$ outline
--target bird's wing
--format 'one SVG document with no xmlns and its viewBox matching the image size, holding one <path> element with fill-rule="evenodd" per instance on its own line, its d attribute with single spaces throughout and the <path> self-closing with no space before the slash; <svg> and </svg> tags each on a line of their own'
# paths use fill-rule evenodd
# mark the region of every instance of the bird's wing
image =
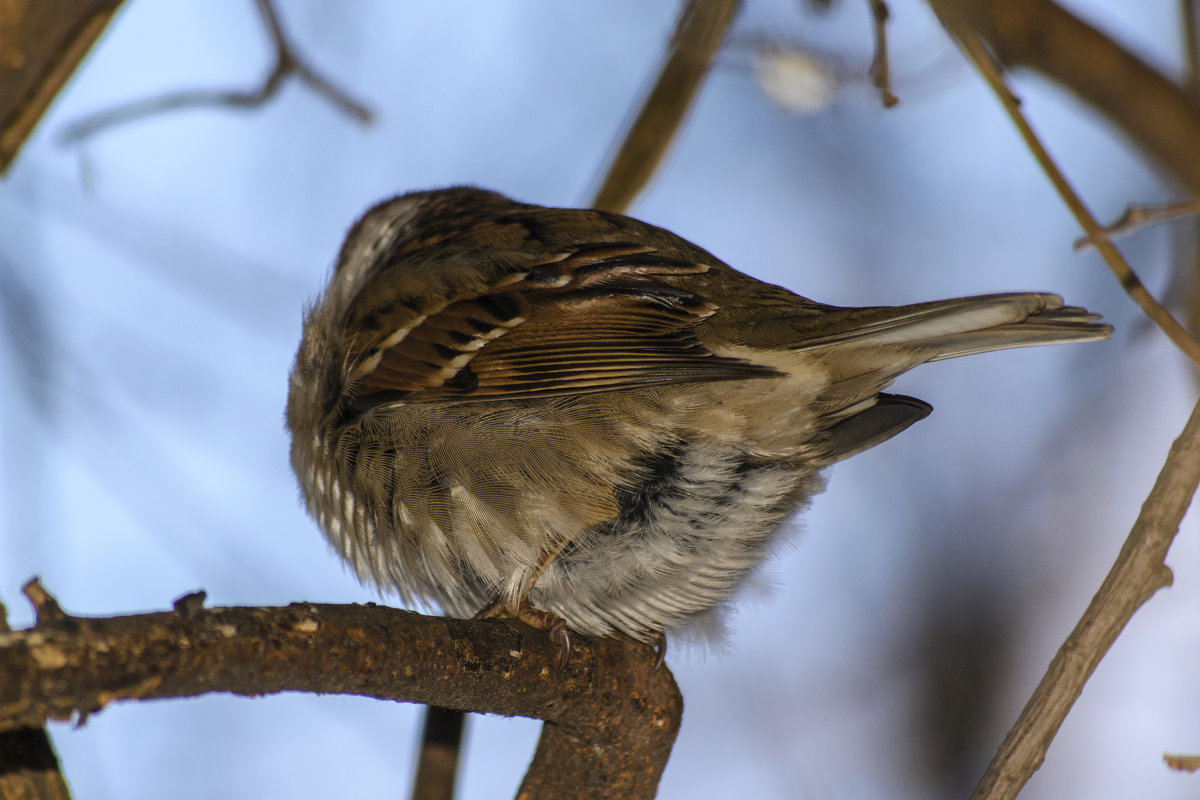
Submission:
<svg viewBox="0 0 1200 800">
<path fill-rule="evenodd" d="M 477 286 L 440 298 L 393 298 L 346 322 L 356 344 L 347 357 L 346 393 L 358 409 L 382 403 L 458 402 L 523 399 L 625 389 L 655 384 L 740 379 L 779 375 L 775 370 L 737 358 L 717 356 L 698 341 L 692 329 L 718 310 L 709 300 L 655 279 L 706 271 L 704 264 L 658 256 L 651 247 L 620 242 L 582 245 L 540 263 L 510 272 L 486 286 Z"/>
</svg>

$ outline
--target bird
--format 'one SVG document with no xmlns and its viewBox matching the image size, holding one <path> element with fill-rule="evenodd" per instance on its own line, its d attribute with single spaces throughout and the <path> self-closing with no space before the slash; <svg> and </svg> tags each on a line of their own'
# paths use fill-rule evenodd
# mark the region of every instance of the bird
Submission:
<svg viewBox="0 0 1200 800">
<path fill-rule="evenodd" d="M 623 634 L 643 643 L 665 643 L 665 633 L 711 628 L 785 537 L 786 523 L 824 489 L 827 467 L 890 439 L 930 413 L 929 403 L 885 390 L 901 373 L 927 362 L 1010 348 L 1108 339 L 1112 328 L 1096 315 L 1043 292 L 992 294 L 896 306 L 842 307 L 822 304 L 741 273 L 708 252 L 665 229 L 614 212 L 530 205 L 482 188 L 462 186 L 403 194 L 373 206 L 349 230 L 324 291 L 307 309 L 289 386 L 285 420 L 302 501 L 331 545 L 362 581 L 387 594 L 458 617 L 516 619 L 544 629 L 561 641 L 565 661 L 571 633 L 599 637 Z"/>
</svg>

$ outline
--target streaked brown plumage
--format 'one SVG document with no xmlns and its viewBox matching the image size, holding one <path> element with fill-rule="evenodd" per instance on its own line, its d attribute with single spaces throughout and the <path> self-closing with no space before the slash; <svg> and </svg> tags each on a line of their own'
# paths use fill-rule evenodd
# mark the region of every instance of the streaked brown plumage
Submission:
<svg viewBox="0 0 1200 800">
<path fill-rule="evenodd" d="M 286 423 L 292 434 L 292 461 L 308 508 L 332 544 L 362 579 L 411 601 L 429 602 L 454 615 L 501 614 L 599 636 L 619 631 L 646 642 L 721 607 L 768 554 L 783 522 L 823 487 L 821 468 L 882 442 L 927 415 L 931 407 L 913 398 L 881 393 L 897 375 L 924 362 L 998 349 L 1107 338 L 1111 328 L 1083 309 L 1064 306 L 1055 294 L 995 294 L 898 307 L 842 308 L 822 305 L 749 277 L 669 232 L 621 215 L 520 204 L 482 189 L 457 188 L 404 195 L 372 208 L 349 232 L 328 287 L 308 313 L 290 384 Z"/>
</svg>

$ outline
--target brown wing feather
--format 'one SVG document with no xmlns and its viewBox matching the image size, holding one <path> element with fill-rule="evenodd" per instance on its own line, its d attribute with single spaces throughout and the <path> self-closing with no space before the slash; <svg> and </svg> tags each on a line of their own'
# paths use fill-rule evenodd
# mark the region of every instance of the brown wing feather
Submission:
<svg viewBox="0 0 1200 800">
<path fill-rule="evenodd" d="M 697 295 L 653 281 L 654 276 L 699 273 L 708 268 L 688 261 L 654 257 L 648 247 L 625 243 L 598 243 L 580 247 L 560 257 L 506 276 L 480 294 L 437 302 L 397 299 L 357 323 L 360 334 L 359 354 L 348 371 L 347 393 L 359 410 L 384 402 L 472 401 L 529 398 L 624 389 L 654 384 L 738 379 L 779 375 L 777 371 L 744 360 L 717 356 L 700 344 L 692 329 L 717 311 L 716 306 Z"/>
</svg>

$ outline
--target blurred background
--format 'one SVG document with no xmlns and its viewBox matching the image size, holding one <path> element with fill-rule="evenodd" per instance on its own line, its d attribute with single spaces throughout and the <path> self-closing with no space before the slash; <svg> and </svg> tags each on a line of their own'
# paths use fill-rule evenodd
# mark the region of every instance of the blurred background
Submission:
<svg viewBox="0 0 1200 800">
<path fill-rule="evenodd" d="M 841 1 L 825 14 L 797 0 L 747 0 L 671 154 L 630 213 L 689 238 L 745 272 L 830 304 L 897 304 L 990 291 L 1047 289 L 1100 313 L 1117 328 L 1111 343 L 997 353 L 922 367 L 895 388 L 933 403 L 935 414 L 904 434 L 839 466 L 769 573 L 772 585 L 742 601 L 728 645 L 720 650 L 673 649 L 667 658 L 687 702 L 682 732 L 661 786 L 662 798 L 964 798 L 1113 560 L 1194 400 L 1194 372 L 1138 314 L 1094 252 L 1072 252 L 1077 230 L 999 108 L 920 1 L 893 0 L 890 32 L 897 107 L 884 111 L 866 76 L 873 49 L 867 3 Z M 209 605 L 378 601 L 342 567 L 298 504 L 281 417 L 303 306 L 322 287 L 345 230 L 370 203 L 408 190 L 471 182 L 545 205 L 585 205 L 662 57 L 679 5 L 661 0 L 502 3 L 280 0 L 282 27 L 314 67 L 376 112 L 366 128 L 294 80 L 261 110 L 209 108 L 162 113 L 64 146 L 63 129 L 86 114 L 178 89 L 252 88 L 273 62 L 269 41 L 251 0 L 128 0 L 0 184 L 0 594 L 15 628 L 33 619 L 18 587 L 35 574 L 71 613 L 101 615 L 163 609 L 184 592 L 205 588 Z M 80 728 L 49 728 L 76 798 L 401 797 L 409 790 L 421 708 L 340 696 L 211 697 L 110 706 Z M 1177 584 L 1152 598 L 1101 665 L 1022 798 L 1195 798 L 1200 777 L 1167 771 L 1162 753 L 1200 751 L 1200 542 L 1188 521 L 1169 558 Z M 1015 78 L 1027 112 L 1101 219 L 1115 219 L 1126 205 L 1177 196 L 1108 126 L 1059 89 L 1031 76 Z M 511 797 L 532 753 L 539 722 L 474 716 L 469 720 L 460 797 Z M 1067 5 L 1170 74 L 1181 71 L 1177 2 L 1076 0 Z M 1188 236 L 1188 221 L 1136 233 L 1121 245 L 1156 295 L 1170 297 L 1171 266 Z"/>
</svg>

